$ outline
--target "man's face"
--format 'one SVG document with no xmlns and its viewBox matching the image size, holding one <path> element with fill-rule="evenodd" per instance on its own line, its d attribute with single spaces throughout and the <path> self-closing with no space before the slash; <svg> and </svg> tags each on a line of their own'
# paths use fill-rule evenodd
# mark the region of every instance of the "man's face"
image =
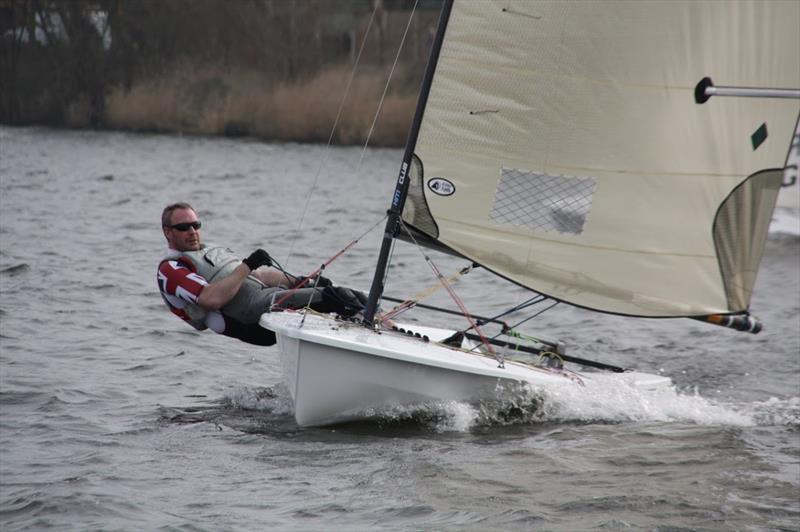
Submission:
<svg viewBox="0 0 800 532">
<path fill-rule="evenodd" d="M 196 229 L 189 224 L 198 222 L 197 214 L 192 209 L 176 209 L 171 214 L 170 226 L 163 228 L 164 234 L 171 248 L 180 251 L 195 251 L 200 249 L 200 228 Z"/>
</svg>

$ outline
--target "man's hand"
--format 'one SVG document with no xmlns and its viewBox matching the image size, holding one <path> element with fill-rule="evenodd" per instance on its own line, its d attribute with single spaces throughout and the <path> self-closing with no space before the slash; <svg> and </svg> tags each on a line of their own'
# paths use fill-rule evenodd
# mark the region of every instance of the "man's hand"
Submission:
<svg viewBox="0 0 800 532">
<path fill-rule="evenodd" d="M 322 288 L 334 285 L 331 280 L 321 275 L 316 276 L 318 277 L 297 277 L 297 285 L 306 288 L 315 287 Z M 315 283 L 315 279 L 317 279 Z"/>
<path fill-rule="evenodd" d="M 249 255 L 247 258 L 242 261 L 252 271 L 257 269 L 262 266 L 268 266 L 272 265 L 272 259 L 266 251 L 262 249 L 258 249 Z"/>
</svg>

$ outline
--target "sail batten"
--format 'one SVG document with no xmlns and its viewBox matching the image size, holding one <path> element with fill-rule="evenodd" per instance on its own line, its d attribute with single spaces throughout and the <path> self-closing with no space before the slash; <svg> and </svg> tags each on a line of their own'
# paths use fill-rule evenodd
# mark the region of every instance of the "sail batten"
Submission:
<svg viewBox="0 0 800 532">
<path fill-rule="evenodd" d="M 773 1 L 526 2 L 488 1 L 453 3 L 413 152 L 418 163 L 409 194 L 415 200 L 403 212 L 405 222 L 450 249 L 523 286 L 577 306 L 626 315 L 668 317 L 734 313 L 747 310 L 800 103 L 790 100 L 724 98 L 698 105 L 694 99 L 696 81 L 708 75 L 736 86 L 800 87 L 800 48 L 795 27 L 800 23 L 800 3 Z M 535 6 L 536 18 L 513 15 Z"/>
</svg>

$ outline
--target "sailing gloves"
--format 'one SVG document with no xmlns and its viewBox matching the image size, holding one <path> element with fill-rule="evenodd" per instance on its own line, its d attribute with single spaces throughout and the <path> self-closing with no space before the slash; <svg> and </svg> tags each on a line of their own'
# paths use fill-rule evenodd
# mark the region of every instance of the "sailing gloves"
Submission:
<svg viewBox="0 0 800 532">
<path fill-rule="evenodd" d="M 258 249 L 242 261 L 252 271 L 262 266 L 275 266 L 272 259 L 266 251 L 262 249 Z M 331 287 L 333 284 L 331 280 L 319 274 L 317 277 L 297 277 L 298 285 L 309 288 L 315 286 L 319 288 Z"/>
<path fill-rule="evenodd" d="M 242 262 L 247 265 L 250 270 L 252 271 L 262 266 L 272 266 L 272 259 L 266 251 L 262 249 L 258 249 L 245 258 Z"/>
</svg>

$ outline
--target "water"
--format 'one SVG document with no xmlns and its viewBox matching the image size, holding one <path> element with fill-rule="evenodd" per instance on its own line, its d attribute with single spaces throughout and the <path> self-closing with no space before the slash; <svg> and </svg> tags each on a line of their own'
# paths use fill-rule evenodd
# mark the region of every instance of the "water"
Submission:
<svg viewBox="0 0 800 532">
<path fill-rule="evenodd" d="M 567 342 L 573 354 L 670 376 L 677 388 L 656 396 L 605 386 L 579 396 L 549 395 L 538 410 L 523 401 L 518 406 L 442 404 L 418 412 L 390 411 L 375 422 L 320 429 L 297 428 L 274 348 L 254 348 L 211 333 L 198 334 L 165 311 L 156 288 L 154 271 L 165 244 L 158 228 L 160 211 L 169 201 L 188 200 L 200 210 L 206 241 L 228 244 L 243 255 L 262 245 L 294 271 L 309 272 L 383 217 L 401 152 L 370 149 L 359 167 L 359 149 L 290 145 L 269 145 L 251 141 L 33 129 L 0 129 L 0 520 L 1 529 L 206 530 L 302 529 L 615 530 L 800 530 L 800 240 L 795 236 L 772 234 L 752 306 L 768 328 L 754 337 L 687 320 L 640 320 L 598 315 L 560 305 L 533 322 L 528 333 L 543 329 Z M 478 270 L 455 285 L 474 313 L 489 314 L 525 296 Z M 378 228 L 329 268 L 328 275 L 341 284 L 367 286 L 382 235 Z M 435 283 L 416 249 L 398 244 L 388 294 L 406 296 Z M 433 256 L 446 275 L 464 265 L 460 261 Z M 428 302 L 448 304 L 439 293 Z M 294 232 L 305 209 L 301 232 Z M 435 323 L 443 317 L 420 316 Z"/>
</svg>

